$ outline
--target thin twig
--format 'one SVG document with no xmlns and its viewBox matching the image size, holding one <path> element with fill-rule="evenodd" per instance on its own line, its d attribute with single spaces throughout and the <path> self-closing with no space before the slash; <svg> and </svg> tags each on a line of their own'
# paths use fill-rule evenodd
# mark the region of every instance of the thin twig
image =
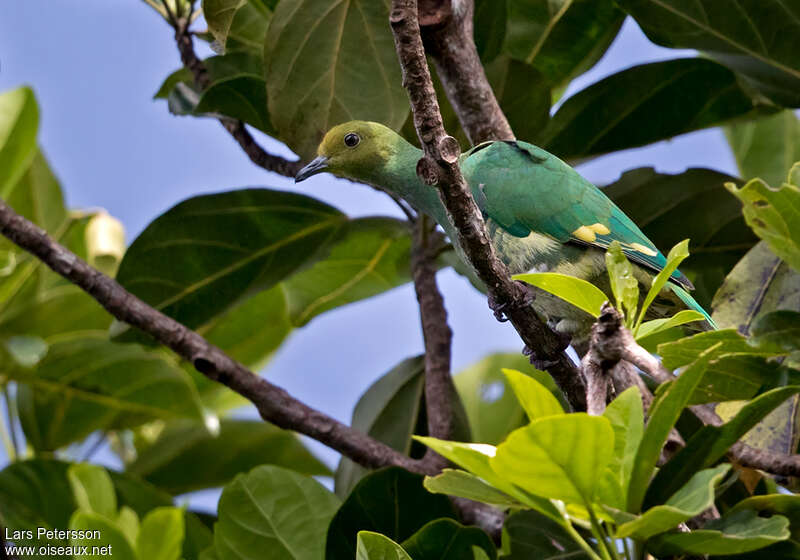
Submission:
<svg viewBox="0 0 800 560">
<path fill-rule="evenodd" d="M 6 406 L 6 410 L 8 421 L 8 429 L 15 458 L 19 457 L 20 453 L 20 447 L 16 431 L 16 422 L 18 418 L 18 413 L 16 409 L 16 403 L 10 396 L 8 388 L 8 382 L 3 384 L 2 391 Z"/>
<path fill-rule="evenodd" d="M 115 318 L 143 331 L 193 364 L 196 369 L 210 379 L 227 386 L 253 403 L 263 419 L 279 427 L 296 431 L 315 439 L 362 465 L 369 468 L 394 465 L 416 472 L 427 472 L 420 463 L 398 452 L 385 444 L 339 422 L 333 418 L 304 404 L 279 387 L 258 376 L 211 344 L 200 335 L 150 306 L 126 290 L 114 280 L 91 267 L 84 261 L 49 237 L 45 231 L 16 213 L 4 202 L 0 201 L 0 232 L 17 245 L 37 257 L 55 272 L 87 292 Z"/>
<path fill-rule="evenodd" d="M 451 439 L 453 434 L 454 403 L 455 389 L 451 375 L 451 352 L 452 332 L 448 324 L 444 301 L 436 281 L 437 266 L 434 255 L 443 241 L 434 229 L 431 220 L 422 214 L 415 225 L 414 240 L 411 261 L 415 291 L 419 307 L 425 350 L 425 397 L 428 426 L 428 434 L 439 439 Z M 447 465 L 447 461 L 440 455 L 429 449 L 423 459 L 432 470 L 440 470 Z"/>
</svg>

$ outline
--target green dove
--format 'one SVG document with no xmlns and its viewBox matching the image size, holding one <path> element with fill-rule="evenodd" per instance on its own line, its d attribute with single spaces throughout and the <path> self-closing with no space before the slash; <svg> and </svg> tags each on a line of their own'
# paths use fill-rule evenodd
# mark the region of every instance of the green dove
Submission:
<svg viewBox="0 0 800 560">
<path fill-rule="evenodd" d="M 615 205 L 602 191 L 557 157 L 534 145 L 520 141 L 487 141 L 461 154 L 459 165 L 485 220 L 488 233 L 497 253 L 513 274 L 536 271 L 550 271 L 575 276 L 593 283 L 607 294 L 611 293 L 604 257 L 605 249 L 614 241 L 618 242 L 632 264 L 643 295 L 654 277 L 666 264 L 666 258 L 630 218 Z M 332 128 L 325 136 L 318 149 L 318 156 L 296 175 L 298 182 L 322 171 L 375 186 L 395 194 L 437 221 L 453 241 L 457 238 L 436 190 L 420 181 L 415 168 L 423 153 L 389 128 L 374 122 L 352 121 Z M 578 341 L 584 339 L 593 320 L 588 314 L 547 293 L 534 289 L 533 305 L 536 311 L 558 331 Z M 706 317 L 707 323 L 694 327 L 700 329 L 715 328 L 712 319 L 687 291 L 693 289 L 691 282 L 679 271 L 675 271 L 649 310 L 647 319 L 671 315 L 682 308 L 696 309 Z M 466 261 L 463 251 L 455 247 L 461 258 Z"/>
</svg>

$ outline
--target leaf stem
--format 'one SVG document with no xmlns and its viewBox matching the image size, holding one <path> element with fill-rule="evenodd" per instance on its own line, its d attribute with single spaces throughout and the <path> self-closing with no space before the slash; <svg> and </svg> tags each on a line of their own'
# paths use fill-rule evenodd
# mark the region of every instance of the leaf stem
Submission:
<svg viewBox="0 0 800 560">
<path fill-rule="evenodd" d="M 15 400 L 11 398 L 8 388 L 8 383 L 4 384 L 2 389 L 6 405 L 11 441 L 15 451 L 16 456 L 20 456 L 20 447 L 15 427 L 16 427 L 19 417 Z"/>
<path fill-rule="evenodd" d="M 592 531 L 598 542 L 598 546 L 605 560 L 612 560 L 612 555 L 614 559 L 619 560 L 615 550 L 610 545 L 601 526 L 599 521 L 596 516 L 591 505 L 586 501 L 585 505 L 589 514 Z"/>
<path fill-rule="evenodd" d="M 602 560 L 600 556 L 595 551 L 586 541 L 574 528 L 569 520 L 565 519 L 564 528 L 577 544 L 584 550 L 591 560 Z"/>
</svg>

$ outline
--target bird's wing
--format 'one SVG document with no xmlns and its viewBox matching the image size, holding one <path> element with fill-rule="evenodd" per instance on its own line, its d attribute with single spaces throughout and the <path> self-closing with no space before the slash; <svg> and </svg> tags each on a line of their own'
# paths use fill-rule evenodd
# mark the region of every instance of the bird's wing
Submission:
<svg viewBox="0 0 800 560">
<path fill-rule="evenodd" d="M 599 189 L 558 158 L 536 146 L 521 141 L 493 141 L 481 144 L 465 153 L 461 161 L 461 168 L 483 213 L 516 237 L 526 237 L 532 232 L 547 235 L 563 243 L 574 243 L 606 249 L 613 241 L 618 241 L 627 257 L 632 261 L 657 272 L 665 266 L 666 258 L 629 217 L 625 214 Z M 677 270 L 670 279 L 692 290 L 691 282 Z"/>
</svg>

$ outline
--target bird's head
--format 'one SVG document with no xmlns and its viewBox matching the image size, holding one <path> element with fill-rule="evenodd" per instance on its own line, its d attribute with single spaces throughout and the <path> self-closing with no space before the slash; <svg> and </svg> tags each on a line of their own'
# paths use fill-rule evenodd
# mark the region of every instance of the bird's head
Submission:
<svg viewBox="0 0 800 560">
<path fill-rule="evenodd" d="M 318 147 L 318 156 L 296 174 L 296 182 L 302 181 L 315 174 L 326 171 L 338 176 L 366 182 L 378 181 L 380 174 L 388 162 L 406 142 L 396 132 L 379 123 L 363 121 L 352 121 L 336 126 L 329 130 Z"/>
</svg>

